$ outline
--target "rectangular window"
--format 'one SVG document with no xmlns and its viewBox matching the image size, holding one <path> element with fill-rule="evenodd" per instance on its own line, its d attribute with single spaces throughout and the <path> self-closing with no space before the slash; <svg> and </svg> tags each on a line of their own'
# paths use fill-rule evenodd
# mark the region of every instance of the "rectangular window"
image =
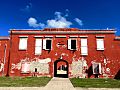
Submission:
<svg viewBox="0 0 120 90">
<path fill-rule="evenodd" d="M 76 40 L 71 40 L 71 48 L 72 50 L 76 50 Z"/>
<path fill-rule="evenodd" d="M 43 49 L 47 50 L 51 50 L 52 46 L 52 40 L 50 39 L 44 39 L 43 42 Z"/>
<path fill-rule="evenodd" d="M 87 39 L 85 38 L 86 39 L 81 39 L 81 55 L 88 55 L 88 51 L 87 44 Z"/>
<path fill-rule="evenodd" d="M 21 73 L 29 73 L 30 69 L 30 63 L 26 62 L 24 62 L 23 64 L 22 62 Z"/>
<path fill-rule="evenodd" d="M 71 39 L 68 39 L 68 49 L 71 49 Z"/>
<path fill-rule="evenodd" d="M 101 74 L 101 63 L 94 63 L 92 64 L 93 74 Z"/>
<path fill-rule="evenodd" d="M 35 55 L 41 55 L 42 51 L 42 39 L 37 38 L 35 44 Z"/>
<path fill-rule="evenodd" d="M 29 38 L 25 37 L 20 37 L 19 42 L 19 50 L 27 50 L 27 39 Z"/>
<path fill-rule="evenodd" d="M 46 40 L 46 49 L 51 50 L 51 40 Z"/>
<path fill-rule="evenodd" d="M 70 39 L 68 39 L 68 49 L 72 50 L 76 50 L 76 40 Z"/>
<path fill-rule="evenodd" d="M 104 39 L 96 39 L 97 41 L 97 50 L 104 50 Z"/>
</svg>

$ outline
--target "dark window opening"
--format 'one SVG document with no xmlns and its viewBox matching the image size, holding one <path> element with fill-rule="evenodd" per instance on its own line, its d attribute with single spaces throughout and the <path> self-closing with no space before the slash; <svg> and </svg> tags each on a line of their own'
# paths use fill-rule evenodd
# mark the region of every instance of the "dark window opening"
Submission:
<svg viewBox="0 0 120 90">
<path fill-rule="evenodd" d="M 94 73 L 99 74 L 99 64 L 96 64 L 96 67 L 94 69 Z"/>
<path fill-rule="evenodd" d="M 93 69 L 93 74 L 101 74 L 101 65 L 100 67 L 99 63 L 94 63 L 92 67 Z"/>
<path fill-rule="evenodd" d="M 46 40 L 46 49 L 47 49 L 51 50 L 51 40 Z"/>
<path fill-rule="evenodd" d="M 35 72 L 37 72 L 37 68 L 35 68 Z"/>
<path fill-rule="evenodd" d="M 76 40 L 71 40 L 71 49 L 76 50 Z"/>
</svg>

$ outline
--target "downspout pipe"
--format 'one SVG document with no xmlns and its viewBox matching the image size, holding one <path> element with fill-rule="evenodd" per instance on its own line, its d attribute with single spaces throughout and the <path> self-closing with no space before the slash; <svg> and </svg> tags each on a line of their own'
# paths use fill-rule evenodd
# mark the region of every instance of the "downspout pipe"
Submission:
<svg viewBox="0 0 120 90">
<path fill-rule="evenodd" d="M 8 59 L 8 63 L 7 70 L 6 77 L 9 77 L 10 73 L 10 57 L 11 53 L 12 41 L 12 31 L 9 31 L 9 37 L 10 35 L 9 42 L 10 46 L 9 47 L 9 52 Z"/>
<path fill-rule="evenodd" d="M 4 47 L 4 57 L 3 66 L 4 64 L 3 69 L 2 75 L 3 77 L 5 73 L 4 73 L 6 60 L 6 54 L 7 44 L 5 44 Z"/>
</svg>

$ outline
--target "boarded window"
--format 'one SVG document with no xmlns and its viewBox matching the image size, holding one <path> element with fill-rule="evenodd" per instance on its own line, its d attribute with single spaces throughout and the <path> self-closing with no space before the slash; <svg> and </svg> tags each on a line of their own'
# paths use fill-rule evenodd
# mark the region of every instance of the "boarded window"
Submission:
<svg viewBox="0 0 120 90">
<path fill-rule="evenodd" d="M 96 39 L 97 41 L 97 50 L 104 50 L 104 39 Z"/>
<path fill-rule="evenodd" d="M 101 74 L 101 63 L 94 63 L 92 64 L 93 74 Z"/>
<path fill-rule="evenodd" d="M 76 40 L 70 39 L 68 39 L 68 49 L 72 50 L 76 50 Z"/>
<path fill-rule="evenodd" d="M 19 40 L 19 50 L 27 50 L 27 39 L 29 39 L 25 37 L 21 37 Z"/>
<path fill-rule="evenodd" d="M 22 64 L 21 73 L 29 73 L 30 69 L 30 63 L 26 62 L 25 62 L 23 63 Z"/>
<path fill-rule="evenodd" d="M 88 51 L 87 44 L 87 39 L 85 38 L 86 39 L 81 39 L 81 55 L 88 55 Z"/>
<path fill-rule="evenodd" d="M 43 42 L 43 49 L 47 50 L 51 50 L 52 46 L 52 40 L 50 39 L 44 39 Z"/>
<path fill-rule="evenodd" d="M 38 39 L 37 37 L 35 44 L 35 55 L 41 55 L 42 51 L 42 39 Z"/>
</svg>

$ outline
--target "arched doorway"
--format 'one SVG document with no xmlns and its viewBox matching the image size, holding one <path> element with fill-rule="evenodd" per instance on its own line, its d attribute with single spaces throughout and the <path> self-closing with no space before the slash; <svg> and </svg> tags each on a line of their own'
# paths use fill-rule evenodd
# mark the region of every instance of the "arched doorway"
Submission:
<svg viewBox="0 0 120 90">
<path fill-rule="evenodd" d="M 68 78 L 68 62 L 64 60 L 60 59 L 58 61 L 57 59 L 54 63 L 54 77 L 59 77 Z"/>
</svg>

